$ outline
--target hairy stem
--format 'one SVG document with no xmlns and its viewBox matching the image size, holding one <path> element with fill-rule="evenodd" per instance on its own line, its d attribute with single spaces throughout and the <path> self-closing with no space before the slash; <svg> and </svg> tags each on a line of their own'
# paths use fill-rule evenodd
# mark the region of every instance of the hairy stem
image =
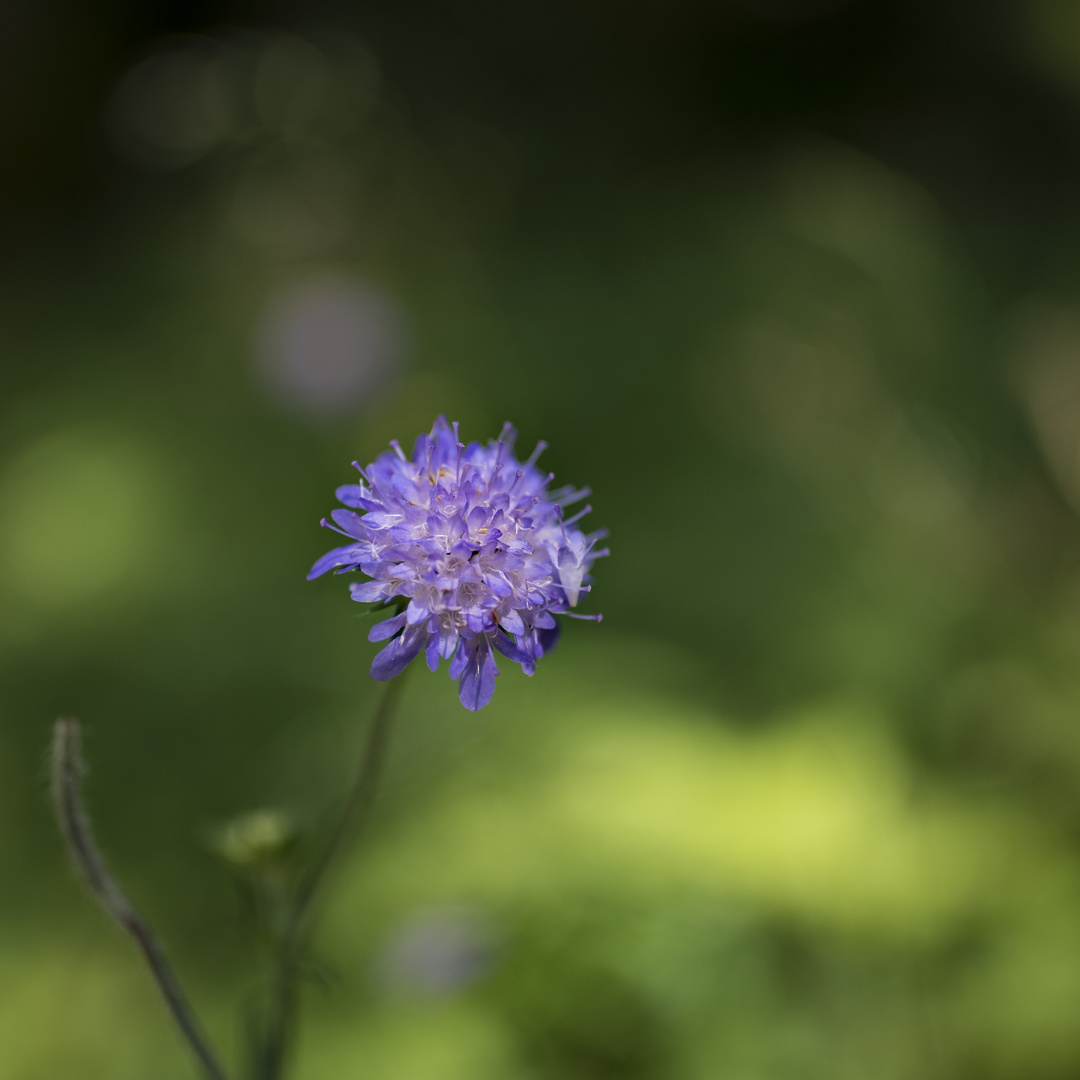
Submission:
<svg viewBox="0 0 1080 1080">
<path fill-rule="evenodd" d="M 257 1080 L 280 1080 L 292 1034 L 296 1010 L 300 969 L 319 904 L 340 856 L 361 831 L 369 814 L 383 762 L 391 723 L 399 695 L 402 679 L 401 675 L 389 681 L 369 729 L 353 780 L 340 815 L 324 849 L 298 887 L 279 945 L 268 1012 L 265 1043 L 256 1074 Z"/>
<path fill-rule="evenodd" d="M 114 922 L 134 938 L 181 1034 L 207 1077 L 213 1080 L 227 1080 L 227 1075 L 212 1049 L 183 991 L 159 941 L 147 923 L 131 904 L 109 872 L 95 844 L 81 794 L 82 761 L 80 752 L 81 734 L 78 721 L 61 717 L 55 724 L 52 753 L 52 790 L 56 815 L 71 857 L 80 874 Z"/>
</svg>

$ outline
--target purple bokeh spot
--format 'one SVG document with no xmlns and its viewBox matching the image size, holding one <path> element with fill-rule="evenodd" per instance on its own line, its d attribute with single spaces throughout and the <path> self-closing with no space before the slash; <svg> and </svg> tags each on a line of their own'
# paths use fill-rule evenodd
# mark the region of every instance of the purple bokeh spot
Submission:
<svg viewBox="0 0 1080 1080">
<path fill-rule="evenodd" d="M 377 403 L 405 365 L 407 349 L 407 325 L 403 308 L 387 293 L 360 279 L 340 273 L 322 272 L 293 280 L 270 295 L 257 322 L 255 337 L 255 372 L 261 384 L 287 411 L 322 417 L 346 416 Z"/>
<path fill-rule="evenodd" d="M 394 990 L 432 997 L 445 996 L 461 990 L 474 983 L 491 969 L 495 958 L 494 935 L 488 921 L 478 911 L 468 907 L 447 906 L 424 911 L 404 921 L 389 936 L 382 950 L 378 965 L 379 981 Z"/>
</svg>

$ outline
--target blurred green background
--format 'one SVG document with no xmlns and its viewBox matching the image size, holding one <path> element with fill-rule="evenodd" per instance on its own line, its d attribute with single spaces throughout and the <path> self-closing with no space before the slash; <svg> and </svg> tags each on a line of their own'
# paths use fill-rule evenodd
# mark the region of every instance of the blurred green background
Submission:
<svg viewBox="0 0 1080 1080">
<path fill-rule="evenodd" d="M 595 524 L 612 532 L 588 605 L 605 623 L 573 624 L 532 681 L 505 669 L 490 708 L 466 714 L 445 673 L 411 672 L 374 830 L 346 868 L 320 937 L 295 1075 L 304 1080 L 731 1080 L 1073 1078 L 1080 1073 L 1080 16 L 1063 0 L 743 0 L 641 4 L 352 3 L 11 0 L 0 14 L 0 851 L 0 1080 L 193 1076 L 130 942 L 109 926 L 68 870 L 48 811 L 46 751 L 52 719 L 75 714 L 87 726 L 88 800 L 112 867 L 162 935 L 217 1040 L 238 1055 L 242 1014 L 265 978 L 234 882 L 207 839 L 236 813 L 276 806 L 311 840 L 324 832 L 375 701 L 370 646 L 340 579 L 303 580 L 334 538 L 317 526 L 351 467 L 447 415 L 480 440 L 511 419 L 562 482 L 592 485 Z"/>
</svg>

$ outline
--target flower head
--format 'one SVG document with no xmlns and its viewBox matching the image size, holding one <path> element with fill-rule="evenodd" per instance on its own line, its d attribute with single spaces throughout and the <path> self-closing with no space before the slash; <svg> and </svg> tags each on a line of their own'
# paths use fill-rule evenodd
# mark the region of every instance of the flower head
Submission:
<svg viewBox="0 0 1080 1080">
<path fill-rule="evenodd" d="M 395 441 L 366 470 L 355 463 L 363 482 L 338 488 L 337 497 L 349 510 L 334 510 L 327 525 L 350 539 L 318 560 L 307 577 L 360 570 L 373 580 L 351 584 L 352 599 L 396 610 L 394 615 L 370 629 L 370 641 L 390 640 L 374 659 L 370 675 L 381 682 L 397 676 L 423 650 L 432 671 L 446 658 L 463 706 L 472 711 L 484 707 L 493 695 L 496 650 L 533 675 L 537 659 L 553 648 L 560 631 L 554 615 L 570 613 L 590 587 L 588 573 L 594 559 L 608 553 L 594 549 L 603 532 L 585 534 L 574 524 L 591 510 L 589 506 L 564 519 L 563 508 L 589 495 L 588 489 L 547 490 L 553 475 L 541 473 L 534 465 L 545 444 L 541 443 L 527 460 L 519 463 L 512 452 L 517 432 L 507 424 L 497 441 L 464 445 L 458 438 L 458 427 L 439 416 L 430 433 L 419 436 L 410 460 Z"/>
</svg>

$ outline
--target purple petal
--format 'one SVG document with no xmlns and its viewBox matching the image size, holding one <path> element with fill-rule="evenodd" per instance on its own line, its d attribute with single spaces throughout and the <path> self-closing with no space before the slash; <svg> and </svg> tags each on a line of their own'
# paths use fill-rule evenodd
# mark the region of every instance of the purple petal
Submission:
<svg viewBox="0 0 1080 1080">
<path fill-rule="evenodd" d="M 338 488 L 335 493 L 338 500 L 345 505 L 356 509 L 375 510 L 384 510 L 382 504 L 363 494 L 363 488 L 359 485 L 345 485 Z"/>
<path fill-rule="evenodd" d="M 452 680 L 458 680 L 468 663 L 474 646 L 472 644 L 462 640 L 449 665 L 449 675 Z"/>
<path fill-rule="evenodd" d="M 359 583 L 350 584 L 351 599 L 357 602 L 376 602 L 386 598 L 393 586 L 392 582 L 380 581 L 370 581 Z"/>
<path fill-rule="evenodd" d="M 421 433 L 415 441 L 412 453 L 410 460 L 415 464 L 422 465 L 426 463 L 429 444 L 431 443 L 430 436 L 426 433 Z"/>
<path fill-rule="evenodd" d="M 374 658 L 370 672 L 371 677 L 377 681 L 386 681 L 400 674 L 423 648 L 428 635 L 424 628 L 410 628 L 406 632 L 390 641 Z"/>
<path fill-rule="evenodd" d="M 498 672 L 489 646 L 485 644 L 471 651 L 469 661 L 459 682 L 459 698 L 463 706 L 470 711 L 477 711 L 490 702 L 494 691 L 494 680 Z"/>
<path fill-rule="evenodd" d="M 406 621 L 404 612 L 372 626 L 368 634 L 368 641 L 377 642 L 391 637 L 404 627 Z"/>
<path fill-rule="evenodd" d="M 453 656 L 458 643 L 458 635 L 456 629 L 451 628 L 443 630 L 439 637 L 439 654 L 441 658 L 449 659 Z"/>
<path fill-rule="evenodd" d="M 429 669 L 433 672 L 437 672 L 440 658 L 439 653 L 439 638 L 433 634 L 428 637 L 426 648 L 426 659 Z"/>
<path fill-rule="evenodd" d="M 389 529 L 401 523 L 403 514 L 389 510 L 380 509 L 379 511 L 372 511 L 365 515 L 364 523 L 369 529 L 384 530 Z"/>
<path fill-rule="evenodd" d="M 511 586 L 502 575 L 496 574 L 485 575 L 485 583 L 493 595 L 501 599 L 504 599 L 512 595 L 513 590 Z"/>
<path fill-rule="evenodd" d="M 367 545 L 352 544 L 335 549 L 322 556 L 314 565 L 307 576 L 307 580 L 311 580 L 339 566 L 351 566 L 358 565 L 369 549 Z"/>
<path fill-rule="evenodd" d="M 531 677 L 535 674 L 536 666 L 535 657 L 529 656 L 527 661 L 521 663 L 521 667 L 524 674 Z M 519 642 L 519 647 L 521 647 L 521 642 Z M 526 651 L 523 647 L 522 651 Z"/>
<path fill-rule="evenodd" d="M 540 629 L 537 633 L 537 638 L 538 644 L 544 655 L 552 651 L 555 647 L 561 634 L 561 625 L 557 623 L 553 627 Z"/>
<path fill-rule="evenodd" d="M 417 625 L 425 621 L 430 617 L 431 613 L 429 609 L 415 599 L 411 599 L 406 610 L 405 615 L 407 623 L 411 626 Z"/>
<path fill-rule="evenodd" d="M 435 465 L 450 465 L 456 461 L 457 449 L 457 436 L 452 427 L 445 417 L 440 416 L 433 427 L 431 434 L 435 443 L 434 460 Z"/>
<path fill-rule="evenodd" d="M 363 518 L 354 511 L 342 509 L 333 509 L 330 516 L 334 523 L 346 534 L 361 540 L 368 539 L 366 532 Z"/>
<path fill-rule="evenodd" d="M 515 644 L 501 632 L 497 631 L 490 638 L 491 644 L 506 657 L 514 662 L 521 664 L 527 664 L 531 662 L 532 658 Z"/>
<path fill-rule="evenodd" d="M 505 573 L 512 573 L 523 569 L 525 565 L 524 559 L 504 548 L 497 553 L 493 553 L 489 558 L 489 564 Z"/>
</svg>

